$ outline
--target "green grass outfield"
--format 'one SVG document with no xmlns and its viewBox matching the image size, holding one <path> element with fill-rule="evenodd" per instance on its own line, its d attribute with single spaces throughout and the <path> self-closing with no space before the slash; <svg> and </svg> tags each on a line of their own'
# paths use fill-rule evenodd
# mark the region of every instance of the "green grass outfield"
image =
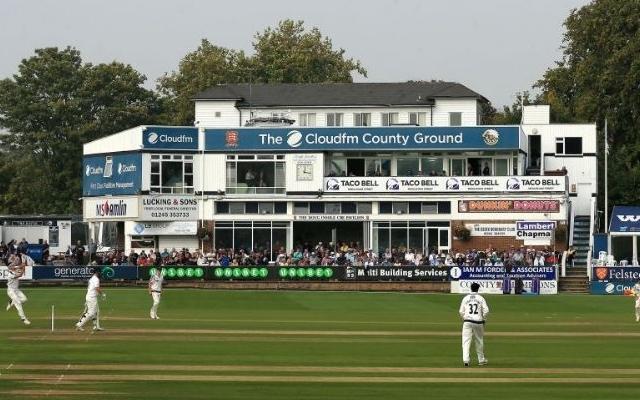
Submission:
<svg viewBox="0 0 640 400">
<path fill-rule="evenodd" d="M 27 288 L 25 310 L 33 325 L 23 327 L 14 310 L 0 313 L 0 399 L 46 398 L 51 399 L 416 399 L 603 399 L 640 395 L 640 365 L 636 359 L 640 343 L 640 325 L 634 322 L 633 301 L 630 297 L 566 295 L 539 297 L 486 296 L 491 310 L 485 341 L 489 366 L 462 368 L 458 308 L 462 296 L 435 294 L 241 291 L 165 289 L 158 322 L 148 319 L 150 298 L 144 289 L 107 288 L 108 300 L 100 303 L 104 332 L 75 332 L 72 328 L 83 307 L 85 289 L 68 288 Z M 56 332 L 50 333 L 50 305 L 56 304 Z"/>
</svg>

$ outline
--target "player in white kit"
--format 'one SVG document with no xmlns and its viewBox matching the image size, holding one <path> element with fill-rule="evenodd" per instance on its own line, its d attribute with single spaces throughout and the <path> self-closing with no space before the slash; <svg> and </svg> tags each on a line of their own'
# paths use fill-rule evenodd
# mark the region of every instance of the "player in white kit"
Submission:
<svg viewBox="0 0 640 400">
<path fill-rule="evenodd" d="M 25 264 L 21 254 L 11 256 L 9 263 L 7 281 L 7 293 L 10 299 L 6 309 L 8 311 L 11 307 L 15 307 L 19 316 L 25 325 L 31 325 L 24 312 L 22 304 L 26 302 L 27 298 L 22 291 L 19 290 L 19 278 L 23 276 L 26 265 Z"/>
<path fill-rule="evenodd" d="M 148 286 L 149 294 L 151 295 L 153 303 L 150 312 L 150 319 L 159 319 L 157 312 L 158 307 L 160 303 L 161 297 L 162 287 L 163 281 L 163 277 L 161 268 L 156 268 L 154 273 L 150 277 Z"/>
<path fill-rule="evenodd" d="M 635 312 L 636 322 L 640 322 L 640 281 L 638 281 L 631 290 L 632 292 L 635 297 Z"/>
<path fill-rule="evenodd" d="M 77 323 L 75 324 L 76 330 L 83 331 L 83 327 L 86 322 L 90 320 L 94 321 L 93 331 L 99 331 L 104 330 L 100 327 L 99 320 L 98 294 L 99 295 L 106 299 L 106 294 L 101 291 L 100 284 L 100 270 L 95 267 L 93 275 L 90 279 L 88 284 L 88 288 L 85 300 L 85 310 L 83 315 Z"/>
<path fill-rule="evenodd" d="M 459 308 L 459 314 L 463 320 L 462 335 L 462 340 L 463 362 L 465 367 L 468 367 L 470 362 L 470 350 L 472 338 L 474 339 L 477 356 L 479 365 L 486 365 L 488 362 L 484 355 L 483 343 L 484 329 L 486 318 L 489 313 L 489 308 L 485 300 L 478 292 L 480 285 L 474 282 L 471 286 L 472 293 L 464 297 Z"/>
</svg>

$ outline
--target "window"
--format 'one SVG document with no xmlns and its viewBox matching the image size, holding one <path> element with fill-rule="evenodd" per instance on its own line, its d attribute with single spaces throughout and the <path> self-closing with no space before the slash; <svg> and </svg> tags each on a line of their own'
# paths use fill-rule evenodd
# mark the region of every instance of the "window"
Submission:
<svg viewBox="0 0 640 400">
<path fill-rule="evenodd" d="M 427 113 L 425 112 L 411 112 L 413 113 L 409 113 L 409 124 L 419 126 L 426 126 L 426 119 Z"/>
<path fill-rule="evenodd" d="M 299 126 L 316 126 L 316 114 L 314 113 L 300 113 L 299 116 Z"/>
<path fill-rule="evenodd" d="M 215 209 L 217 214 L 286 214 L 286 202 L 217 202 Z"/>
<path fill-rule="evenodd" d="M 307 202 L 295 202 L 294 205 L 294 214 L 308 214 L 309 212 L 309 203 Z"/>
<path fill-rule="evenodd" d="M 327 214 L 335 215 L 337 214 L 341 214 L 341 203 L 337 202 L 327 202 L 326 204 L 325 202 L 324 213 Z"/>
<path fill-rule="evenodd" d="M 404 214 L 408 213 L 408 207 L 409 203 L 407 202 L 393 202 L 392 205 L 392 212 L 395 214 Z"/>
<path fill-rule="evenodd" d="M 452 126 L 461 126 L 462 124 L 462 113 L 460 112 L 450 112 L 449 115 L 449 125 Z"/>
<path fill-rule="evenodd" d="M 327 124 L 325 124 L 329 127 L 334 126 L 343 126 L 343 114 L 341 113 L 328 113 L 327 116 Z"/>
<path fill-rule="evenodd" d="M 417 175 L 417 174 L 420 169 L 419 165 L 421 160 L 416 156 L 415 158 L 401 158 L 397 159 L 396 176 L 413 176 Z"/>
<path fill-rule="evenodd" d="M 216 111 L 215 114 L 215 118 L 219 118 L 221 117 L 221 113 L 220 111 Z"/>
<path fill-rule="evenodd" d="M 341 205 L 341 213 L 344 214 L 356 214 L 357 212 L 357 206 L 355 202 L 342 202 Z"/>
<path fill-rule="evenodd" d="M 371 114 L 369 113 L 354 113 L 354 126 L 371 126 Z"/>
<path fill-rule="evenodd" d="M 503 158 L 499 158 L 494 160 L 495 166 L 495 174 L 493 175 L 500 176 L 504 176 L 508 175 L 509 170 L 508 167 L 508 159 Z"/>
<path fill-rule="evenodd" d="M 190 194 L 194 193 L 193 182 L 193 155 L 166 155 L 151 155 L 151 171 L 150 192 L 155 193 Z"/>
<path fill-rule="evenodd" d="M 439 176 L 443 175 L 444 169 L 443 159 L 434 157 L 425 157 L 427 158 L 422 158 L 421 163 L 421 167 L 422 175 L 427 176 Z"/>
<path fill-rule="evenodd" d="M 226 171 L 226 190 L 228 194 L 276 194 L 285 192 L 285 167 L 284 156 L 280 155 L 247 155 L 227 156 Z"/>
<path fill-rule="evenodd" d="M 392 113 L 382 113 L 381 116 L 381 124 L 382 126 L 386 126 L 397 125 L 399 121 L 399 114 L 396 112 Z"/>
<path fill-rule="evenodd" d="M 556 139 L 556 155 L 582 155 L 582 137 L 560 137 Z"/>
<path fill-rule="evenodd" d="M 360 214 L 371 214 L 372 212 L 372 203 L 370 202 L 361 202 L 357 203 L 357 213 Z"/>
<path fill-rule="evenodd" d="M 334 176 L 332 177 L 341 176 L 346 176 L 347 172 L 347 160 L 345 159 L 332 159 L 329 164 L 328 171 L 329 171 L 327 176 Z"/>
<path fill-rule="evenodd" d="M 466 160 L 464 159 L 451 159 L 450 174 L 452 176 L 466 176 Z"/>
<path fill-rule="evenodd" d="M 366 176 L 390 176 L 390 171 L 391 159 L 365 159 L 365 170 Z"/>
</svg>

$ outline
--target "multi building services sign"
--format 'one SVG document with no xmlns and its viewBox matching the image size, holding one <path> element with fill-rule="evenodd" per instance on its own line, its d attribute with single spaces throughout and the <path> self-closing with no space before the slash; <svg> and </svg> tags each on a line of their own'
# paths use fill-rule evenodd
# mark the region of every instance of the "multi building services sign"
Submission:
<svg viewBox="0 0 640 400">
<path fill-rule="evenodd" d="M 184 127 L 156 126 L 148 126 L 143 128 L 143 145 L 144 149 L 157 149 L 180 150 L 198 150 L 199 142 L 198 128 L 194 127 Z"/>
<path fill-rule="evenodd" d="M 83 196 L 120 195 L 130 195 L 139 193 L 141 189 L 142 163 L 142 157 L 140 153 L 132 153 L 128 154 L 98 155 L 85 156 L 83 160 Z"/>
<path fill-rule="evenodd" d="M 486 127 L 474 126 L 472 127 L 361 127 L 311 128 L 259 128 L 205 129 L 205 149 L 212 151 L 315 151 L 340 150 L 344 151 L 379 150 L 495 150 L 519 150 L 521 129 L 517 126 Z"/>
<path fill-rule="evenodd" d="M 534 178 L 526 176 L 502 177 L 332 177 L 324 178 L 324 192 L 347 193 L 421 193 L 427 192 L 434 193 L 442 192 L 446 193 L 469 192 L 506 192 L 510 193 L 527 192 L 566 192 L 566 179 L 562 177 L 548 177 Z"/>
</svg>

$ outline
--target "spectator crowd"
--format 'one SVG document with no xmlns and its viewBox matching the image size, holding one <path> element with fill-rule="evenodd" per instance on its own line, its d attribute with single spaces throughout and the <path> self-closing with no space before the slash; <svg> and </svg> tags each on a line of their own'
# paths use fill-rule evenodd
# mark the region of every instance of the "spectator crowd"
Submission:
<svg viewBox="0 0 640 400">
<path fill-rule="evenodd" d="M 386 249 L 380 252 L 362 249 L 358 243 L 342 242 L 338 244 L 320 242 L 316 245 L 304 244 L 298 246 L 288 254 L 283 247 L 272 255 L 267 251 L 251 251 L 228 249 L 219 249 L 206 253 L 199 250 L 191 251 L 187 249 L 164 249 L 158 252 L 151 250 L 132 251 L 128 254 L 115 250 L 97 255 L 93 262 L 101 265 L 158 266 L 181 265 L 216 266 L 241 266 L 264 265 L 289 266 L 371 266 L 375 265 L 400 267 L 423 266 L 448 267 L 453 266 L 549 266 L 558 264 L 562 254 L 548 248 L 543 250 L 513 246 L 506 250 L 499 250 L 492 248 L 461 251 L 439 252 L 432 250 L 428 254 L 401 246 Z"/>
</svg>

